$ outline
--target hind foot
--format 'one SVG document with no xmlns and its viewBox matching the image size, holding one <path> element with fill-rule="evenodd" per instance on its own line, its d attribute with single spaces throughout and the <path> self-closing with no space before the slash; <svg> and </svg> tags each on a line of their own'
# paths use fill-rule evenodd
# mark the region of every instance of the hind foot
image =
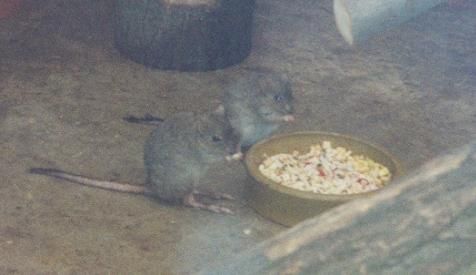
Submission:
<svg viewBox="0 0 476 275">
<path fill-rule="evenodd" d="M 236 199 L 232 196 L 226 193 L 217 192 L 209 191 L 206 192 L 202 191 L 194 190 L 192 193 L 195 195 L 205 197 L 216 200 L 234 200 Z"/>
<path fill-rule="evenodd" d="M 183 200 L 183 204 L 186 206 L 199 209 L 206 210 L 216 213 L 229 214 L 234 214 L 233 211 L 225 207 L 213 204 L 206 204 L 202 202 L 200 202 L 195 196 L 195 192 L 197 191 L 194 191 L 186 196 Z"/>
</svg>

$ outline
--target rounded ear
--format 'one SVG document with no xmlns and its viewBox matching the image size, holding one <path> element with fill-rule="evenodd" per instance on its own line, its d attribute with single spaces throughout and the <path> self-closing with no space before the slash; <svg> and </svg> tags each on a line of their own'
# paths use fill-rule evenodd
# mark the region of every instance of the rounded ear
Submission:
<svg viewBox="0 0 476 275">
<path fill-rule="evenodd" d="M 255 76 L 257 79 L 257 81 L 256 82 L 260 91 L 265 92 L 276 85 L 276 80 L 278 80 L 278 78 L 276 78 L 276 75 L 270 74 L 260 74 Z"/>
</svg>

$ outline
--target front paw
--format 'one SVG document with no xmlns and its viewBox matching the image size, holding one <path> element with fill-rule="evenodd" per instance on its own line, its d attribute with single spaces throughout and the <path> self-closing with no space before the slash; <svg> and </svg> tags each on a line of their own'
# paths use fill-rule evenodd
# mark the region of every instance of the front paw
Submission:
<svg viewBox="0 0 476 275">
<path fill-rule="evenodd" d="M 238 160 L 242 160 L 243 158 L 243 153 L 241 152 L 237 152 L 237 153 L 230 155 L 226 156 L 226 160 L 229 161 Z"/>
<path fill-rule="evenodd" d="M 286 122 L 292 122 L 296 119 L 295 118 L 293 115 L 284 115 L 282 118 L 283 121 Z"/>
</svg>

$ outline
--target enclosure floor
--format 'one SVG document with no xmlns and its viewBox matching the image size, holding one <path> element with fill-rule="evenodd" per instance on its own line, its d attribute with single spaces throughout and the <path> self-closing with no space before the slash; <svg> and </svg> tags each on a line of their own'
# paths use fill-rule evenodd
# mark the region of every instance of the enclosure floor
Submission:
<svg viewBox="0 0 476 275">
<path fill-rule="evenodd" d="M 98 190 L 26 173 L 29 167 L 53 167 L 91 176 L 139 184 L 143 182 L 142 146 L 152 127 L 125 123 L 121 118 L 129 114 L 140 115 L 148 113 L 165 118 L 173 113 L 186 110 L 203 112 L 215 109 L 222 93 L 223 82 L 244 69 L 260 66 L 288 74 L 293 83 L 296 101 L 296 122 L 280 131 L 314 130 L 338 132 L 364 139 L 384 147 L 398 158 L 410 171 L 427 160 L 441 153 L 474 140 L 476 135 L 476 25 L 474 1 L 461 2 L 467 7 L 440 6 L 397 29 L 385 33 L 358 47 L 348 47 L 338 33 L 331 12 L 332 1 L 282 0 L 259 0 L 257 4 L 252 54 L 242 64 L 220 71 L 197 73 L 164 72 L 145 68 L 120 56 L 113 46 L 112 15 L 113 0 L 59 0 L 41 1 L 28 0 L 16 17 L 0 21 L 0 274 L 187 274 L 248 249 L 285 229 L 259 216 L 246 205 L 243 188 L 247 173 L 241 163 L 215 165 L 203 182 L 204 187 L 230 192 L 239 198 L 228 205 L 236 211 L 236 215 L 219 215 L 178 206 L 165 205 L 144 197 Z"/>
</svg>

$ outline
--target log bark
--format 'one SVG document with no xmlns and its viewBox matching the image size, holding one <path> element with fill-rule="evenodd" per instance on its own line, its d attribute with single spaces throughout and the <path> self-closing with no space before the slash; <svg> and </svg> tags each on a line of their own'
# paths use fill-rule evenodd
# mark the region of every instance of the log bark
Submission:
<svg viewBox="0 0 476 275">
<path fill-rule="evenodd" d="M 366 200 L 357 200 L 341 206 L 298 225 L 236 257 L 202 272 L 201 274 L 476 274 L 476 145 L 466 146 L 446 155 L 431 161 L 411 174 L 403 178 L 384 191 Z"/>
<path fill-rule="evenodd" d="M 192 71 L 202 71 L 220 69 L 240 62 L 249 55 L 251 47 L 251 37 L 254 6 L 255 0 L 117 0 L 115 10 L 115 46 L 123 55 L 139 63 L 152 67 L 167 70 Z"/>
<path fill-rule="evenodd" d="M 352 44 L 363 41 L 373 35 L 395 27 L 413 18 L 447 0 L 356 0 L 334 0 L 334 10 L 335 20 L 339 31 L 347 43 Z"/>
</svg>

